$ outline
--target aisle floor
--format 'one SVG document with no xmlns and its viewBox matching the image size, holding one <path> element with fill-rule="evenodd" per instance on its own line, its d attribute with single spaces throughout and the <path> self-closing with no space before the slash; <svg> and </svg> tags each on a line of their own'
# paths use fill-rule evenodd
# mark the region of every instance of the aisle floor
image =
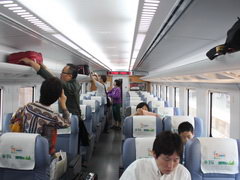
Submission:
<svg viewBox="0 0 240 180">
<path fill-rule="evenodd" d="M 121 131 L 119 130 L 111 130 L 110 129 L 109 134 L 103 133 L 100 138 L 99 142 L 98 142 L 93 154 L 93 156 L 89 163 L 87 168 L 86 171 L 90 172 L 94 172 L 98 174 L 98 180 L 118 180 L 119 178 L 119 167 L 121 152 Z"/>
</svg>

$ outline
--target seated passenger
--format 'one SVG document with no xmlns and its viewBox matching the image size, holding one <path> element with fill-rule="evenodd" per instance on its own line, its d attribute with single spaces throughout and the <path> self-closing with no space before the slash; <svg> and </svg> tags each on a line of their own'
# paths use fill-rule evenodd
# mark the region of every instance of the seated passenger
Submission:
<svg viewBox="0 0 240 180">
<path fill-rule="evenodd" d="M 159 117 L 158 114 L 151 112 L 149 112 L 149 107 L 147 103 L 143 102 L 142 102 L 138 104 L 136 108 L 136 114 L 135 112 L 134 116 L 139 115 L 147 115 Z"/>
<path fill-rule="evenodd" d="M 186 142 L 194 137 L 194 134 L 193 129 L 194 131 L 192 124 L 186 121 L 187 122 L 182 122 L 178 127 L 178 134 L 179 134 L 181 138 L 183 143 L 186 144 Z"/>
<path fill-rule="evenodd" d="M 120 179 L 121 180 L 160 180 L 158 179 L 165 180 L 191 180 L 191 176 L 189 172 L 183 165 L 179 164 L 180 159 L 180 155 L 182 154 L 183 149 L 183 145 L 180 136 L 177 134 L 169 131 L 165 131 L 158 134 L 154 142 L 152 151 L 153 155 L 153 158 L 145 158 L 139 159 L 133 162 L 124 172 Z"/>
<path fill-rule="evenodd" d="M 70 123 L 69 117 L 69 113 L 66 106 L 66 101 L 67 99 L 64 93 L 63 86 L 60 79 L 53 77 L 44 81 L 41 86 L 40 93 L 40 98 L 39 102 L 29 103 L 23 107 L 19 108 L 13 116 L 11 120 L 12 125 L 16 121 L 15 117 L 19 117 L 24 115 L 22 121 L 23 132 L 28 133 L 37 133 L 47 138 L 49 142 L 49 152 L 52 156 L 55 152 L 55 149 L 57 133 L 57 129 L 61 128 L 65 128 L 69 127 Z M 63 110 L 62 118 L 59 114 L 52 111 L 50 105 L 57 101 L 59 99 L 59 104 Z"/>
<path fill-rule="evenodd" d="M 192 139 L 194 136 L 194 132 L 193 132 L 194 130 L 192 124 L 186 121 L 184 122 L 182 122 L 178 127 L 178 134 L 179 134 L 184 145 L 184 147 L 185 147 L 185 143 L 186 144 L 188 140 Z M 186 148 L 184 148 L 183 149 L 183 153 L 181 157 L 180 163 L 183 164 L 185 164 L 185 158 L 184 153 L 185 149 Z"/>
</svg>

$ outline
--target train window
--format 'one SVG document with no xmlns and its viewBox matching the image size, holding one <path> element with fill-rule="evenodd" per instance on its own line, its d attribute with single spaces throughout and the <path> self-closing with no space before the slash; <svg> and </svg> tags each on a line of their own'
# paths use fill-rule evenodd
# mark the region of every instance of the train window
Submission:
<svg viewBox="0 0 240 180">
<path fill-rule="evenodd" d="M 2 130 L 2 89 L 0 89 L 0 133 Z"/>
<path fill-rule="evenodd" d="M 214 92 L 210 92 L 209 97 L 210 95 L 210 136 L 215 137 L 222 137 L 220 138 L 229 137 L 230 135 L 230 95 L 229 95 L 225 93 Z"/>
<path fill-rule="evenodd" d="M 164 88 L 165 87 L 161 86 L 161 100 L 164 100 Z"/>
<path fill-rule="evenodd" d="M 192 89 L 187 89 L 187 97 L 188 101 L 187 104 L 188 102 L 187 113 L 190 117 L 191 116 L 195 117 L 196 115 L 196 111 L 197 107 L 196 104 L 197 106 L 196 101 L 196 91 Z"/>
<path fill-rule="evenodd" d="M 19 91 L 19 105 L 20 107 L 25 105 L 30 102 L 34 102 L 34 89 L 36 88 L 32 87 L 22 87 L 24 88 L 20 88 Z"/>
<path fill-rule="evenodd" d="M 175 87 L 174 90 L 174 107 L 180 107 L 179 100 L 180 96 L 179 95 L 179 88 Z"/>
</svg>

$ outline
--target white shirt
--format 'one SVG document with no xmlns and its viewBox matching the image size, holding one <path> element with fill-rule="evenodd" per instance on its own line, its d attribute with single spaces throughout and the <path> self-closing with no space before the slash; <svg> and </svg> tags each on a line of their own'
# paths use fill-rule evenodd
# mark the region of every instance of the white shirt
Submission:
<svg viewBox="0 0 240 180">
<path fill-rule="evenodd" d="M 154 158 L 143 158 L 135 161 L 125 170 L 120 179 L 121 180 L 191 180 L 191 176 L 189 172 L 183 165 L 179 164 L 178 165 L 174 170 L 174 171 L 169 174 L 161 174 L 160 171 L 157 166 L 156 162 Z"/>
<path fill-rule="evenodd" d="M 95 84 L 97 88 L 96 95 L 96 96 L 100 96 L 104 97 L 104 104 L 108 103 L 106 101 L 106 95 L 105 88 L 103 84 L 97 81 L 96 82 Z"/>
</svg>

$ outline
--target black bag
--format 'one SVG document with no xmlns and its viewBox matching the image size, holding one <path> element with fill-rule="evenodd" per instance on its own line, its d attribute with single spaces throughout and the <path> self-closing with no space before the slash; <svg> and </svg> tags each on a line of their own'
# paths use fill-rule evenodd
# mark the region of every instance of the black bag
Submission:
<svg viewBox="0 0 240 180">
<path fill-rule="evenodd" d="M 106 95 L 107 107 L 109 107 L 113 104 L 112 103 L 109 97 L 108 96 L 106 89 L 106 87 L 103 83 Z"/>
<path fill-rule="evenodd" d="M 209 50 L 206 54 L 209 59 L 212 60 L 216 57 L 220 55 L 223 55 L 227 53 L 231 53 L 240 50 L 240 19 L 239 17 L 236 23 L 229 29 L 227 33 L 227 37 L 225 43 L 226 44 L 219 45 Z"/>
<path fill-rule="evenodd" d="M 77 66 L 78 74 L 89 75 L 90 74 L 89 67 L 88 65 L 79 65 Z"/>
</svg>

